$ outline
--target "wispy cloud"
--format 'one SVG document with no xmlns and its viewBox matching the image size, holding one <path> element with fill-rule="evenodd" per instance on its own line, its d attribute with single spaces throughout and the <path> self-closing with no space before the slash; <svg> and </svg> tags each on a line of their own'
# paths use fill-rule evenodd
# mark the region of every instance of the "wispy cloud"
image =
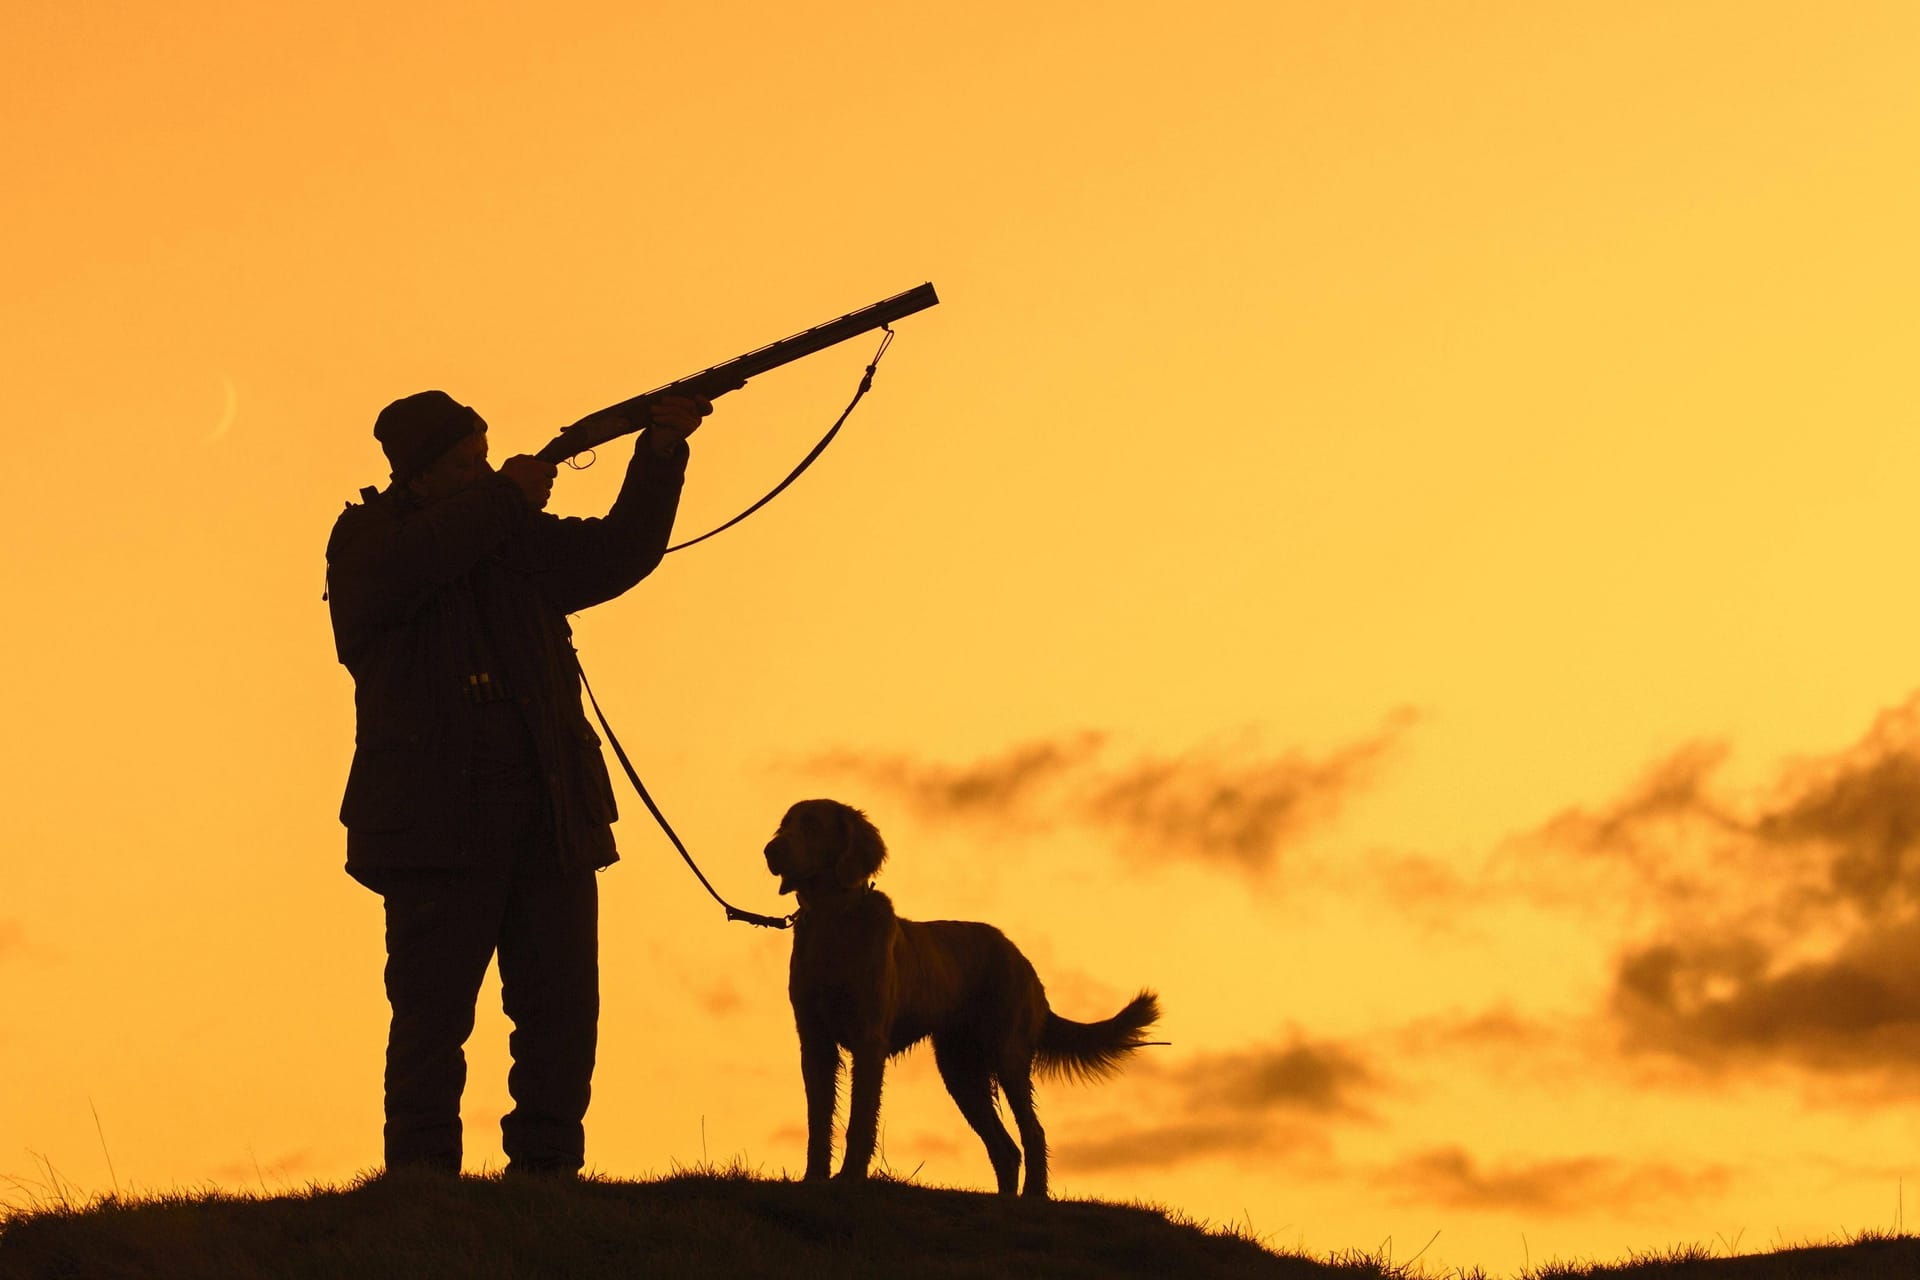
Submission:
<svg viewBox="0 0 1920 1280">
<path fill-rule="evenodd" d="M 283 1183 L 290 1179 L 309 1173 L 318 1168 L 318 1163 L 313 1151 L 302 1149 L 260 1162 L 250 1156 L 248 1160 L 231 1162 L 213 1170 L 213 1176 L 223 1182 L 256 1182 L 264 1186 L 269 1179 Z"/>
<path fill-rule="evenodd" d="M 1085 771 L 1104 746 L 1104 734 L 1088 732 L 1066 737 L 1019 744 L 998 755 L 964 765 L 950 765 L 920 761 L 906 755 L 871 755 L 842 750 L 817 756 L 803 766 L 811 772 L 853 776 L 895 794 L 917 812 L 927 816 L 965 820 L 1005 821 L 1027 816 L 1046 790 Z"/>
<path fill-rule="evenodd" d="M 1717 781 L 1730 752 L 1726 743 L 1693 743 L 1660 762 L 1619 799 L 1596 810 L 1569 809 L 1536 833 L 1541 841 L 1625 864 L 1641 879 L 1683 897 L 1711 887 L 1723 897 L 1746 881 L 1773 887 L 1770 898 L 1776 906 L 1783 875 L 1794 889 L 1819 887 L 1827 905 L 1844 902 L 1870 914 L 1920 908 L 1920 696 L 1882 713 L 1859 742 L 1831 755 L 1801 759 L 1783 769 L 1773 783 L 1750 795 L 1734 795 Z M 1698 877 L 1711 870 L 1727 879 L 1705 886 Z"/>
<path fill-rule="evenodd" d="M 1093 780 L 1080 796 L 1079 811 L 1086 817 L 1124 833 L 1136 852 L 1180 851 L 1200 860 L 1258 873 L 1270 870 L 1284 844 L 1332 815 L 1385 754 L 1391 736 L 1384 734 L 1317 759 L 1296 754 L 1242 763 L 1219 758 L 1144 759 Z"/>
<path fill-rule="evenodd" d="M 1742 795 L 1718 781 L 1728 753 L 1723 745 L 1697 744 L 1663 761 L 1616 802 L 1593 811 L 1571 810 L 1544 826 L 1537 839 L 1619 873 L 1651 905 L 1654 927 L 1618 954 L 1609 1011 L 1633 1048 L 1658 1051 L 1711 1070 L 1766 1061 L 1828 1072 L 1876 1072 L 1906 1093 L 1920 1088 L 1920 701 L 1920 695 L 1882 714 L 1858 742 L 1830 755 L 1795 761 L 1767 785 Z"/>
<path fill-rule="evenodd" d="M 1384 1087 L 1383 1077 L 1357 1050 L 1336 1042 L 1312 1042 L 1296 1034 L 1285 1041 L 1199 1056 L 1177 1066 L 1142 1066 L 1154 1118 L 1150 1123 L 1115 1122 L 1102 1135 L 1058 1144 L 1056 1154 L 1064 1165 L 1083 1169 L 1164 1168 L 1198 1159 L 1225 1156 L 1325 1156 L 1331 1150 L 1327 1130 L 1332 1122 L 1372 1119 L 1363 1099 Z"/>
<path fill-rule="evenodd" d="M 1557 1043 L 1566 1036 L 1563 1028 L 1521 1014 L 1504 1006 L 1473 1014 L 1422 1018 L 1400 1028 L 1394 1037 L 1401 1052 L 1420 1055 L 1452 1051 L 1483 1051 L 1530 1058 L 1541 1052 L 1543 1046 Z"/>
<path fill-rule="evenodd" d="M 737 1012 L 744 1007 L 745 1002 L 737 985 L 730 978 L 722 978 L 709 982 L 699 982 L 684 978 L 686 986 L 706 1013 L 714 1017 L 725 1017 Z"/>
<path fill-rule="evenodd" d="M 1021 744 L 995 756 L 959 766 L 929 762 L 908 756 L 834 752 L 807 761 L 808 772 L 852 777 L 892 793 L 925 819 L 1043 828 L 1066 823 L 1104 828 L 1119 834 L 1124 852 L 1143 861 L 1179 856 L 1260 876 L 1273 868 L 1284 846 L 1336 813 L 1343 802 L 1370 779 L 1413 722 L 1412 713 L 1400 711 L 1373 735 L 1317 756 L 1299 752 L 1264 754 L 1204 748 L 1178 756 L 1142 755 L 1120 760 L 1105 734 L 1089 732 Z"/>
<path fill-rule="evenodd" d="M 0 919 L 0 958 L 23 948 L 26 936 L 24 927 L 18 920 Z"/>
<path fill-rule="evenodd" d="M 1425 1151 L 1374 1175 L 1375 1184 L 1399 1199 L 1453 1209 L 1505 1211 L 1544 1216 L 1630 1211 L 1637 1206 L 1668 1203 L 1721 1193 L 1729 1183 L 1729 1173 L 1718 1165 L 1693 1171 L 1658 1162 L 1629 1162 L 1607 1157 L 1575 1157 L 1483 1165 L 1462 1146 L 1449 1146 Z"/>
<path fill-rule="evenodd" d="M 1172 1072 L 1173 1079 L 1183 1088 L 1188 1109 L 1229 1111 L 1245 1116 L 1291 1111 L 1362 1118 L 1371 1115 L 1359 1102 L 1360 1097 L 1377 1089 L 1382 1083 L 1376 1071 L 1352 1049 L 1333 1042 L 1311 1043 L 1296 1036 L 1290 1043 L 1202 1056 Z"/>
<path fill-rule="evenodd" d="M 1332 1146 L 1324 1135 L 1304 1125 L 1249 1125 L 1219 1118 L 1191 1118 L 1172 1122 L 1127 1128 L 1092 1138 L 1079 1138 L 1052 1145 L 1051 1156 L 1060 1167 L 1080 1171 L 1168 1168 L 1202 1159 L 1258 1156 L 1265 1160 L 1285 1153 L 1325 1158 Z"/>
<path fill-rule="evenodd" d="M 1552 818 L 1536 835 L 1537 841 L 1565 850 L 1576 851 L 1628 871 L 1645 887 L 1658 889 L 1671 896 L 1682 896 L 1695 885 L 1693 859 L 1675 860 L 1680 847 L 1692 854 L 1714 836 L 1741 832 L 1742 826 L 1710 793 L 1712 780 L 1730 754 L 1725 743 L 1704 742 L 1690 744 L 1655 764 L 1617 800 L 1598 809 L 1571 808 Z"/>
<path fill-rule="evenodd" d="M 1378 902 L 1393 912 L 1397 921 L 1435 935 L 1457 938 L 1481 933 L 1484 909 L 1499 899 L 1499 893 L 1484 871 L 1465 872 L 1437 857 L 1403 850 L 1342 847 L 1330 855 L 1297 862 L 1290 867 L 1296 885 L 1311 887 L 1349 902 Z"/>
</svg>

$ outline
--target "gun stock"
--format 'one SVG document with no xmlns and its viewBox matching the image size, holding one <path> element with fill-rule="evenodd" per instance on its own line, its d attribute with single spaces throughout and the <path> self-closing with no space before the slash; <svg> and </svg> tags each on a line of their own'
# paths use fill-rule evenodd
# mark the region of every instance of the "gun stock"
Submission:
<svg viewBox="0 0 1920 1280">
<path fill-rule="evenodd" d="M 745 385 L 749 379 L 937 304 L 939 300 L 930 282 L 881 301 L 590 414 L 568 426 L 535 454 L 552 465 L 638 429 L 645 421 L 647 403 L 659 397 L 678 394 L 711 400 Z"/>
</svg>

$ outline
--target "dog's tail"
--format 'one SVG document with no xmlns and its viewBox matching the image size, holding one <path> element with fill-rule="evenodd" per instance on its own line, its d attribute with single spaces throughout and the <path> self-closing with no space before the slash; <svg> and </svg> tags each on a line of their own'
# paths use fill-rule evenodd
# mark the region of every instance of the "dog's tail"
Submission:
<svg viewBox="0 0 1920 1280">
<path fill-rule="evenodd" d="M 1077 1080 L 1097 1080 L 1116 1072 L 1129 1053 L 1146 1043 L 1146 1033 L 1159 1017 L 1157 999 L 1153 992 L 1143 990 L 1116 1015 L 1098 1023 L 1080 1023 L 1049 1012 L 1037 1048 L 1035 1064 L 1043 1074 Z"/>
</svg>

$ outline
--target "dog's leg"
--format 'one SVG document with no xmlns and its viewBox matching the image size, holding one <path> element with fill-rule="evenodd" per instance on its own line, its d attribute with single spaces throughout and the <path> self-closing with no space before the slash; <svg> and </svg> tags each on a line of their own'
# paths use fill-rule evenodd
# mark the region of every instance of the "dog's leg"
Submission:
<svg viewBox="0 0 1920 1280">
<path fill-rule="evenodd" d="M 801 1039 L 801 1066 L 807 1106 L 807 1158 L 804 1178 L 809 1181 L 827 1178 L 831 1171 L 832 1134 L 840 1070 L 839 1047 L 830 1036 L 803 1033 Z"/>
<path fill-rule="evenodd" d="M 1021 1153 L 1001 1122 L 994 1104 L 992 1078 L 988 1069 L 952 1042 L 935 1039 L 936 1063 L 946 1087 L 964 1117 L 984 1143 L 1001 1193 L 1013 1194 L 1017 1189 Z"/>
<path fill-rule="evenodd" d="M 884 1041 L 869 1039 L 852 1049 L 850 1110 L 845 1152 L 840 1177 L 847 1179 L 865 1179 L 875 1147 L 886 1057 Z"/>
<path fill-rule="evenodd" d="M 1036 1113 L 1029 1065 L 1023 1064 L 1015 1068 L 1001 1070 L 1000 1084 L 1018 1128 L 1026 1166 L 1025 1196 L 1040 1199 L 1047 1198 L 1048 1156 L 1046 1138 Z"/>
</svg>

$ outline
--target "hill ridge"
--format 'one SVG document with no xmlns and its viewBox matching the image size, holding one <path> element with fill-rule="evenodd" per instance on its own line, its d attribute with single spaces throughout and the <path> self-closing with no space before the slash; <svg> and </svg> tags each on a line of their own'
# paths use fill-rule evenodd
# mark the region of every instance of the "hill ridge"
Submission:
<svg viewBox="0 0 1920 1280">
<path fill-rule="evenodd" d="M 213 1190 L 135 1198 L 109 1194 L 83 1206 L 64 1201 L 0 1215 L 0 1280 L 199 1280 L 318 1280 L 323 1277 L 490 1280 L 651 1276 L 921 1278 L 966 1277 L 1163 1277 L 1282 1280 L 1488 1280 L 1479 1268 L 1429 1267 L 1351 1251 L 1321 1260 L 1273 1250 L 1236 1229 L 1214 1229 L 1155 1206 L 1084 1200 L 1023 1201 L 982 1192 L 928 1187 L 883 1177 L 856 1184 L 805 1184 L 736 1170 L 681 1171 L 650 1180 L 453 1177 L 422 1171 L 367 1175 L 344 1187 L 317 1186 L 271 1198 Z M 1697 1245 L 1614 1264 L 1550 1263 L 1529 1268 L 1518 1280 L 1592 1277 L 1596 1280 L 1911 1280 L 1920 1275 L 1920 1238 L 1869 1234 L 1849 1244 L 1807 1246 L 1769 1254 L 1714 1258 Z"/>
</svg>

